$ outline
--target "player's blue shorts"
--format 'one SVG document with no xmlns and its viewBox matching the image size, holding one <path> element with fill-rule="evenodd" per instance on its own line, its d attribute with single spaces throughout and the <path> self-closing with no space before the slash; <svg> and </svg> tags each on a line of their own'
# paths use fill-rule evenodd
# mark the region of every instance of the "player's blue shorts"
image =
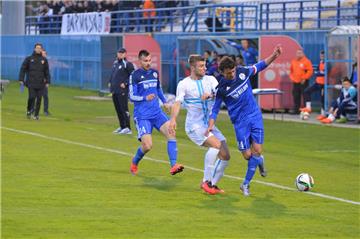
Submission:
<svg viewBox="0 0 360 239">
<path fill-rule="evenodd" d="M 257 115 L 242 120 L 234 124 L 234 127 L 239 150 L 241 151 L 245 151 L 251 148 L 251 143 L 263 144 L 264 142 L 264 133 L 263 120 L 261 114 L 255 114 Z"/>
<path fill-rule="evenodd" d="M 155 117 L 156 118 L 148 119 L 138 119 L 134 118 L 135 125 L 138 133 L 138 139 L 140 140 L 143 135 L 147 134 L 151 134 L 154 126 L 159 132 L 161 126 L 169 120 L 168 116 L 163 112 L 161 111 L 162 112 Z"/>
</svg>

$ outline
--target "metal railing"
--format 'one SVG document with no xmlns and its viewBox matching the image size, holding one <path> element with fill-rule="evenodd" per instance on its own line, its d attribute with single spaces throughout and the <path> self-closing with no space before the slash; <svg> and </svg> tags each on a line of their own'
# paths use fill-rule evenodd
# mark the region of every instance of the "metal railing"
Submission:
<svg viewBox="0 0 360 239">
<path fill-rule="evenodd" d="M 111 12 L 111 33 L 131 32 L 135 33 L 144 32 L 234 32 L 248 30 L 260 30 L 311 29 L 330 28 L 339 25 L 349 24 L 360 25 L 360 0 L 355 4 L 349 5 L 343 5 L 344 1 L 338 0 L 333 0 L 329 2 L 332 4 L 324 4 L 328 1 L 316 0 L 308 1 L 289 1 L 261 3 L 257 5 L 234 4 L 218 5 L 201 5 L 192 7 L 163 8 L 151 10 L 143 10 L 117 11 Z M 27 34 L 57 34 L 61 33 L 62 15 L 55 16 L 30 16 L 26 17 L 25 28 Z M 156 16 L 152 17 L 143 17 L 148 14 L 154 12 Z"/>
<path fill-rule="evenodd" d="M 307 0 L 305 1 L 285 1 L 260 3 L 259 8 L 260 13 L 259 18 L 259 30 L 270 30 L 279 29 L 283 30 L 290 29 L 324 29 L 342 25 L 360 25 L 360 0 L 355 4 L 341 0 Z"/>
</svg>

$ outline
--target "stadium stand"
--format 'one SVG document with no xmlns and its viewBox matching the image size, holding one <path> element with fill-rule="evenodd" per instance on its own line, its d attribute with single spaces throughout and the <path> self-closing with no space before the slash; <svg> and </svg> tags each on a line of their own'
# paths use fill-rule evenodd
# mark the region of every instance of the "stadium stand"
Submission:
<svg viewBox="0 0 360 239">
<path fill-rule="evenodd" d="M 90 12 L 111 12 L 111 32 L 144 32 L 151 24 L 156 32 L 204 32 L 256 30 L 283 30 L 312 29 L 327 29 L 340 25 L 360 25 L 359 13 L 360 9 L 358 0 L 341 0 L 280 1 L 276 0 L 258 1 L 232 1 L 228 0 L 198 1 L 155 1 L 155 8 L 156 16 L 153 22 L 144 21 L 143 14 L 151 10 L 142 10 L 142 1 L 66 1 L 48 1 L 43 4 L 35 2 L 28 6 L 28 15 L 26 19 L 26 34 L 52 34 L 60 33 L 63 14 Z M 126 2 L 132 4 L 123 4 Z"/>
</svg>

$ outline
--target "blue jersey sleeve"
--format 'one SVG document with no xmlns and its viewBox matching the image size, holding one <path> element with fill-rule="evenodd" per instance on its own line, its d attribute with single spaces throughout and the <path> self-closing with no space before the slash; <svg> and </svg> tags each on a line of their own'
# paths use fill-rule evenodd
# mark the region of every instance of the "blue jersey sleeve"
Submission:
<svg viewBox="0 0 360 239">
<path fill-rule="evenodd" d="M 218 113 L 219 113 L 222 101 L 223 101 L 223 99 L 219 92 L 219 90 L 216 95 L 215 103 L 214 103 L 210 117 L 210 119 L 214 119 L 216 121 Z"/>
<path fill-rule="evenodd" d="M 356 99 L 354 99 L 355 97 L 356 95 L 357 97 L 357 92 L 355 87 L 350 87 L 349 90 L 349 94 L 350 98 L 354 100 Z"/>
<path fill-rule="evenodd" d="M 252 66 L 251 66 L 249 74 L 252 75 L 254 75 L 258 73 L 259 72 L 260 72 L 266 68 L 267 66 L 264 60 L 261 61 L 257 63 Z"/>
<path fill-rule="evenodd" d="M 241 51 L 245 49 L 240 45 L 235 42 L 229 40 L 225 40 L 227 44 L 228 44 L 236 48 Z"/>
<path fill-rule="evenodd" d="M 160 83 L 158 80 L 157 92 L 159 99 L 165 104 L 167 101 L 163 93 L 162 89 L 160 85 Z"/>
<path fill-rule="evenodd" d="M 130 77 L 129 92 L 129 97 L 132 102 L 146 101 L 144 100 L 146 100 L 144 96 L 140 95 L 139 96 L 138 90 L 138 86 L 136 78 L 136 74 L 132 73 Z"/>
</svg>

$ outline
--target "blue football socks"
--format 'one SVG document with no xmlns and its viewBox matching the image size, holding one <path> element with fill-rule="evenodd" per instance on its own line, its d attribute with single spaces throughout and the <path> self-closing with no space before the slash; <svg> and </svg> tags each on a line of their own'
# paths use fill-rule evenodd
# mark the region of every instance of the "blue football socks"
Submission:
<svg viewBox="0 0 360 239">
<path fill-rule="evenodd" d="M 137 150 L 137 151 L 134 157 L 133 158 L 132 162 L 136 165 L 138 165 L 138 164 L 145 154 L 143 152 L 140 146 Z"/>
<path fill-rule="evenodd" d="M 248 161 L 248 168 L 246 174 L 245 179 L 243 184 L 249 184 L 253 177 L 255 173 L 257 166 L 259 163 L 259 159 L 257 159 L 261 157 L 257 157 L 252 155 Z"/>
<path fill-rule="evenodd" d="M 178 149 L 177 148 L 177 144 L 176 140 L 168 140 L 167 145 L 167 150 L 168 154 L 171 167 L 172 167 L 176 164 L 177 158 L 177 153 Z"/>
</svg>

